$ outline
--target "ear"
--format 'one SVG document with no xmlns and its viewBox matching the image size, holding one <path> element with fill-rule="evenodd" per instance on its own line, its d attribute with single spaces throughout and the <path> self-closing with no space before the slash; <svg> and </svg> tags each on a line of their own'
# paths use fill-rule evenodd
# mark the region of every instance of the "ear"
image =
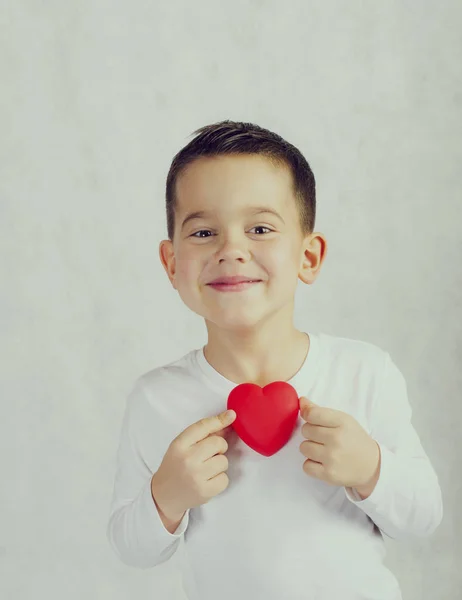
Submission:
<svg viewBox="0 0 462 600">
<path fill-rule="evenodd" d="M 161 240 L 159 247 L 159 257 L 173 287 L 176 289 L 175 280 L 176 265 L 174 252 L 173 249 L 173 243 L 169 240 Z"/>
<path fill-rule="evenodd" d="M 301 281 L 306 284 L 312 284 L 318 276 L 327 252 L 327 241 L 324 235 L 319 232 L 314 232 L 311 234 L 306 236 L 303 241 L 302 248 L 302 256 L 298 276 Z"/>
</svg>

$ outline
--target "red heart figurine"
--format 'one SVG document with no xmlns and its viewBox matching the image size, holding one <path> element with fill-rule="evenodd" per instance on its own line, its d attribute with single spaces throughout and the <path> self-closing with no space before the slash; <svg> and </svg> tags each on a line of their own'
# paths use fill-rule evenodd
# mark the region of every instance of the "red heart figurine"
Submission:
<svg viewBox="0 0 462 600">
<path fill-rule="evenodd" d="M 279 450 L 289 441 L 297 421 L 300 408 L 298 394 L 292 385 L 282 381 L 275 381 L 263 387 L 250 383 L 241 384 L 236 386 L 229 395 L 226 408 L 236 411 L 236 418 L 231 425 L 242 440 L 255 451 L 265 456 L 271 456 Z"/>
</svg>

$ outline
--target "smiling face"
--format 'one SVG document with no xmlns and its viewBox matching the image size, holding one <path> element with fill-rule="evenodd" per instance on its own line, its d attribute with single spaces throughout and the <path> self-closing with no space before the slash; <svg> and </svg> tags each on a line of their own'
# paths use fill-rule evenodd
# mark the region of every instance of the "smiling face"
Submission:
<svg viewBox="0 0 462 600">
<path fill-rule="evenodd" d="M 226 329 L 255 327 L 264 319 L 293 303 L 298 278 L 310 284 L 316 277 L 316 269 L 311 269 L 310 254 L 305 252 L 313 235 L 306 237 L 302 233 L 297 205 L 292 190 L 292 180 L 288 169 L 274 166 L 264 157 L 257 155 L 227 155 L 198 159 L 188 166 L 177 181 L 177 208 L 175 214 L 175 232 L 173 241 L 163 240 L 160 246 L 160 258 L 172 284 L 188 307 L 208 321 Z M 217 278 L 237 275 L 260 281 L 235 289 L 211 286 L 210 282 Z"/>
</svg>

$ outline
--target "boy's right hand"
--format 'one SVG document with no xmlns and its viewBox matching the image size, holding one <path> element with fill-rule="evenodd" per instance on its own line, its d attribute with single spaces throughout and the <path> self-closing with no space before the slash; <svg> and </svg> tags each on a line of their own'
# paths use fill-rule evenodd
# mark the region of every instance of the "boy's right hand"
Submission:
<svg viewBox="0 0 462 600">
<path fill-rule="evenodd" d="M 227 488 L 229 483 L 229 479 L 225 472 L 228 467 L 228 460 L 224 453 L 229 449 L 225 436 L 236 417 L 235 411 L 232 416 L 226 417 L 225 411 L 217 415 L 201 419 L 189 426 L 174 439 L 169 446 L 158 469 L 151 479 L 151 489 L 152 495 L 158 507 L 169 519 L 179 520 L 188 509 L 204 504 Z"/>
</svg>

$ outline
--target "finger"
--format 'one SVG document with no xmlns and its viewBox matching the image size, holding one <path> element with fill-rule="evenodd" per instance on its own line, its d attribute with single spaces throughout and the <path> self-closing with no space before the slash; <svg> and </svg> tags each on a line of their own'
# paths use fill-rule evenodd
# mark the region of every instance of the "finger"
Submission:
<svg viewBox="0 0 462 600">
<path fill-rule="evenodd" d="M 337 427 L 341 425 L 344 419 L 344 413 L 330 408 L 318 406 L 316 405 L 304 410 L 301 417 L 307 422 L 313 425 L 316 425 L 324 427 Z"/>
<path fill-rule="evenodd" d="M 234 428 L 232 426 L 228 426 L 224 428 L 224 429 L 217 432 L 216 431 L 214 435 L 223 437 L 224 439 L 228 439 L 233 431 L 234 431 Z"/>
<path fill-rule="evenodd" d="M 334 429 L 328 427 L 313 425 L 309 423 L 304 423 L 301 428 L 301 435 L 305 438 L 319 443 L 324 444 L 328 442 L 332 439 L 332 434 Z"/>
<path fill-rule="evenodd" d="M 318 462 L 323 463 L 325 452 L 325 445 L 321 444 L 308 440 L 301 443 L 299 447 L 300 453 L 308 459 Z"/>
<path fill-rule="evenodd" d="M 198 461 L 203 462 L 214 456 L 218 454 L 225 454 L 228 450 L 229 446 L 225 438 L 216 434 L 214 434 L 195 444 L 195 455 Z"/>
<path fill-rule="evenodd" d="M 303 464 L 303 471 L 307 474 L 318 479 L 322 480 L 326 480 L 325 475 L 325 470 L 323 465 L 308 459 Z"/>
<path fill-rule="evenodd" d="M 235 420 L 236 416 L 235 411 L 231 411 L 231 415 L 228 415 L 228 411 L 221 412 L 222 413 L 201 419 L 185 429 L 177 438 L 181 443 L 190 446 L 204 439 L 210 435 L 225 429 L 227 427 Z"/>
</svg>

